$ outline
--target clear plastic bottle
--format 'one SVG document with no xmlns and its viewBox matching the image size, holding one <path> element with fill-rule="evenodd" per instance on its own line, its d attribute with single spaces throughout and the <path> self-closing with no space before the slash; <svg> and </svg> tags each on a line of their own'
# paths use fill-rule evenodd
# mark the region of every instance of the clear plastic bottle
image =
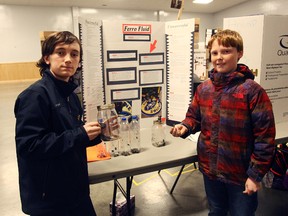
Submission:
<svg viewBox="0 0 288 216">
<path fill-rule="evenodd" d="M 121 155 L 127 156 L 131 154 L 130 136 L 130 131 L 129 124 L 126 117 L 122 117 L 120 123 L 120 138 L 119 147 L 119 151 Z"/>
<path fill-rule="evenodd" d="M 138 120 L 138 116 L 137 115 L 133 115 L 132 118 L 132 120 L 130 124 L 130 132 L 131 148 L 131 152 L 134 153 L 139 153 L 141 151 L 140 138 L 140 125 Z"/>
<path fill-rule="evenodd" d="M 165 126 L 162 121 L 161 118 L 161 116 L 159 116 L 158 119 L 153 122 L 152 131 L 152 145 L 156 147 L 160 147 L 165 145 Z"/>
</svg>

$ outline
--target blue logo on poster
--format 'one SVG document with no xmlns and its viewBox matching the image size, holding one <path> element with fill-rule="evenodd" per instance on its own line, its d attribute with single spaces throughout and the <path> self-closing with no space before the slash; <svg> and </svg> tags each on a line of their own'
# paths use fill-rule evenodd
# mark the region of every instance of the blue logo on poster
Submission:
<svg viewBox="0 0 288 216">
<path fill-rule="evenodd" d="M 288 49 L 288 35 L 281 35 L 280 38 L 281 36 L 280 45 L 281 47 L 285 49 Z"/>
</svg>

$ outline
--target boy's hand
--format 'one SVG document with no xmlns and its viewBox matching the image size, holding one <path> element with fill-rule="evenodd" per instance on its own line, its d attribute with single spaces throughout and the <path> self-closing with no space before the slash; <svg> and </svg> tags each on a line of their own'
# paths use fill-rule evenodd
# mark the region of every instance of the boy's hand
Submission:
<svg viewBox="0 0 288 216">
<path fill-rule="evenodd" d="M 97 122 L 89 122 L 87 123 L 83 126 L 88 136 L 90 141 L 94 139 L 101 134 L 101 127 L 99 123 Z"/>
<path fill-rule="evenodd" d="M 172 128 L 171 127 L 170 133 L 175 137 L 179 137 L 185 134 L 188 130 L 184 125 L 178 124 L 176 125 Z"/>
<path fill-rule="evenodd" d="M 260 186 L 260 182 L 253 181 L 252 179 L 248 178 L 247 179 L 245 185 L 245 190 L 243 192 L 244 194 L 251 195 L 259 190 L 261 185 Z"/>
</svg>

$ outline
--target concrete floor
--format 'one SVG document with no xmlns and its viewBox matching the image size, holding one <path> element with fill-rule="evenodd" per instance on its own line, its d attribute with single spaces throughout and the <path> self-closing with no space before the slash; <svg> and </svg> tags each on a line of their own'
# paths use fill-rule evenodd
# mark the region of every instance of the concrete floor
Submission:
<svg viewBox="0 0 288 216">
<path fill-rule="evenodd" d="M 147 216 L 151 215 L 162 216 L 189 216 L 187 215 L 203 216 L 208 214 L 208 209 L 203 184 L 202 177 L 198 170 L 194 170 L 192 166 L 187 165 L 172 195 L 169 193 L 180 167 L 176 167 L 172 169 L 162 170 L 160 174 L 156 172 L 135 176 L 131 192 L 136 198 L 135 216 Z M 14 134 L 15 120 L 13 112 L 14 103 L 17 96 L 22 90 L 28 86 L 32 82 L 20 82 L 16 83 L 0 83 L 0 121 L 2 126 L 0 132 L 0 176 L 0 216 L 23 216 L 21 209 L 18 186 L 18 175 L 15 149 Z M 288 192 L 271 189 L 263 188 L 259 193 L 259 205 L 256 216 L 281 216 L 288 215 Z M 91 196 L 98 216 L 109 216 L 109 204 L 112 199 L 113 189 L 113 181 L 91 185 Z M 124 178 L 119 180 L 125 186 Z"/>
</svg>

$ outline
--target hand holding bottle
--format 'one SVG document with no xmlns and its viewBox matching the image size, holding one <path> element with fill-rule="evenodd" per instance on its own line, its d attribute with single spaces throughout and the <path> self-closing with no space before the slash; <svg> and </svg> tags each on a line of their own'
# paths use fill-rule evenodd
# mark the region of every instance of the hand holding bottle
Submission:
<svg viewBox="0 0 288 216">
<path fill-rule="evenodd" d="M 87 123 L 83 126 L 88 136 L 90 141 L 94 139 L 101 134 L 101 127 L 99 123 L 97 122 L 89 122 Z"/>
</svg>

